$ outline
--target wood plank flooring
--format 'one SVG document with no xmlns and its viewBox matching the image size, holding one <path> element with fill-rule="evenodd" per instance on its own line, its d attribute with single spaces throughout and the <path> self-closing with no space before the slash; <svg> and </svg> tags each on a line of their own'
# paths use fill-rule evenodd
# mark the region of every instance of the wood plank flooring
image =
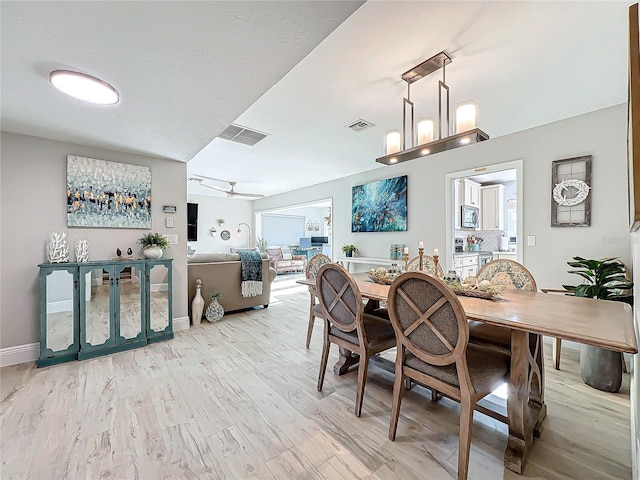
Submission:
<svg viewBox="0 0 640 480">
<path fill-rule="evenodd" d="M 419 386 L 405 394 L 396 442 L 387 440 L 393 376 L 371 363 L 361 419 L 354 416 L 356 372 L 338 378 L 328 370 L 323 392 L 316 391 L 322 336 L 321 325 L 317 322 L 309 351 L 304 347 L 307 326 L 308 290 L 294 283 L 297 276 L 279 277 L 272 288 L 272 302 L 269 308 L 228 315 L 215 325 L 207 322 L 177 334 L 174 340 L 87 361 L 37 369 L 33 363 L 0 369 L 0 478 L 5 479 L 311 479 L 455 479 L 457 461 L 458 405 L 446 399 L 434 404 Z M 476 412 L 474 419 L 470 479 L 566 478 L 585 479 L 630 478 L 629 375 L 625 375 L 623 390 L 618 394 L 601 393 L 581 383 L 577 359 L 565 350 L 560 373 L 552 369 L 550 355 L 547 351 L 547 392 L 548 416 L 542 438 L 536 442 L 522 477 L 503 468 L 503 455 L 507 439 L 507 426 Z M 331 350 L 330 367 L 337 358 L 337 348 Z"/>
</svg>

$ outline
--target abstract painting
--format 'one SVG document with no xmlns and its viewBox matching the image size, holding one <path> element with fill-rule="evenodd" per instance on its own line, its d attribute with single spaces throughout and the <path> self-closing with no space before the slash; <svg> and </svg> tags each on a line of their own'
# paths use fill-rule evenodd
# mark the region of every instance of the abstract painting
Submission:
<svg viewBox="0 0 640 480">
<path fill-rule="evenodd" d="M 67 155 L 67 223 L 69 227 L 128 228 L 151 229 L 151 170 L 147 167 L 107 161 L 72 155 Z"/>
<path fill-rule="evenodd" d="M 407 231 L 407 175 L 397 177 L 352 187 L 352 232 L 374 232 Z"/>
</svg>

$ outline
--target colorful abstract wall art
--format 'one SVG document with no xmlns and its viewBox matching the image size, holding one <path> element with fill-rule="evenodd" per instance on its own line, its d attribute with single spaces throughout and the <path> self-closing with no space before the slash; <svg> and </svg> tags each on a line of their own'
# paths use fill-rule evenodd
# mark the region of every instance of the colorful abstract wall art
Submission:
<svg viewBox="0 0 640 480">
<path fill-rule="evenodd" d="M 352 232 L 374 232 L 407 231 L 407 175 L 397 177 L 352 187 Z"/>
<path fill-rule="evenodd" d="M 107 161 L 72 155 L 67 155 L 67 189 L 66 193 L 67 209 L 67 223 L 69 227 L 126 228 L 136 228 L 147 229 L 151 228 L 151 169 L 146 167 Z"/>
</svg>

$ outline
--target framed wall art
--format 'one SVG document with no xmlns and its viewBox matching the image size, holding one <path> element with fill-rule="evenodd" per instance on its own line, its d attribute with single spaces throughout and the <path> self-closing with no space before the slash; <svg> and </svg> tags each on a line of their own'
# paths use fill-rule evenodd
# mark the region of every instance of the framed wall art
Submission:
<svg viewBox="0 0 640 480">
<path fill-rule="evenodd" d="M 67 211 L 67 226 L 73 227 L 116 228 L 133 228 L 150 229 L 152 225 L 151 220 L 151 170 L 147 167 L 107 161 L 72 155 L 67 155 L 67 189 L 66 193 Z"/>
<path fill-rule="evenodd" d="M 590 226 L 591 220 L 591 171 L 592 155 L 572 158 L 552 162 L 552 174 L 551 227 L 567 227 Z"/>
<path fill-rule="evenodd" d="M 407 176 L 405 175 L 352 187 L 352 232 L 376 232 L 407 231 Z"/>
</svg>

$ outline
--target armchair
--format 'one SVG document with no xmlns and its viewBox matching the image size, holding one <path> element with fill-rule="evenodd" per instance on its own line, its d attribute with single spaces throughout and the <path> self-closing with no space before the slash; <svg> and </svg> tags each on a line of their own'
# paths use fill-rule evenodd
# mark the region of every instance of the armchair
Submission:
<svg viewBox="0 0 640 480">
<path fill-rule="evenodd" d="M 303 272 L 306 264 L 306 255 L 293 255 L 289 247 L 267 247 L 267 253 L 270 259 L 271 267 L 276 270 L 277 274 L 288 272 Z"/>
</svg>

